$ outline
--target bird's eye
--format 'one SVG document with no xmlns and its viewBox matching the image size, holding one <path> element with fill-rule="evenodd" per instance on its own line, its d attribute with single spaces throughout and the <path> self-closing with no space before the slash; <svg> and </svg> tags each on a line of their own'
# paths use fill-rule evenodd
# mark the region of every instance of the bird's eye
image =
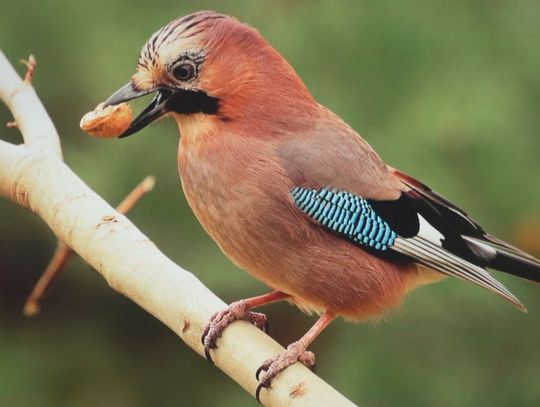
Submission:
<svg viewBox="0 0 540 407">
<path fill-rule="evenodd" d="M 191 79 L 195 76 L 196 72 L 196 68 L 194 64 L 189 62 L 184 62 L 174 67 L 174 68 L 172 72 L 173 76 L 178 80 L 182 81 L 186 81 Z"/>
</svg>

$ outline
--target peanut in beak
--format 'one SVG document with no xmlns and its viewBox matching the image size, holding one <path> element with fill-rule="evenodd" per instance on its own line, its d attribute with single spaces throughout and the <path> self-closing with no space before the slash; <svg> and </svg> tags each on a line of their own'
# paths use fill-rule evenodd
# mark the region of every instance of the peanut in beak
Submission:
<svg viewBox="0 0 540 407">
<path fill-rule="evenodd" d="M 81 129 L 95 137 L 102 138 L 114 138 L 119 136 L 129 128 L 132 120 L 132 111 L 130 106 L 126 103 L 121 103 L 117 105 L 111 105 L 103 108 L 104 103 L 100 103 L 94 110 L 94 111 L 86 113 L 81 119 L 80 124 Z"/>
</svg>

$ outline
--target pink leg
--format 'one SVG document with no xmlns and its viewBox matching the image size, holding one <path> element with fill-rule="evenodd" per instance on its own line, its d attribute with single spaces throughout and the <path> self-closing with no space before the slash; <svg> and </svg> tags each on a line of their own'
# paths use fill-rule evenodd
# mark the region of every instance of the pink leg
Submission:
<svg viewBox="0 0 540 407">
<path fill-rule="evenodd" d="M 209 322 L 206 326 L 201 339 L 205 347 L 205 354 L 207 359 L 212 362 L 210 350 L 218 348 L 216 342 L 221 335 L 224 329 L 233 322 L 237 320 L 245 320 L 250 322 L 267 333 L 268 327 L 267 320 L 265 315 L 261 313 L 251 312 L 250 310 L 256 307 L 266 304 L 284 300 L 290 298 L 290 295 L 279 291 L 275 291 L 270 293 L 247 299 L 236 301 L 230 304 L 228 308 L 222 311 L 216 313 L 211 317 Z"/>
<path fill-rule="evenodd" d="M 282 371 L 294 363 L 299 362 L 314 370 L 315 362 L 315 355 L 306 349 L 336 316 L 331 311 L 326 311 L 301 339 L 289 345 L 285 351 L 265 361 L 259 368 L 256 373 L 256 377 L 260 382 L 256 391 L 256 397 L 259 402 L 260 392 L 262 388 L 269 388 L 273 379 Z"/>
</svg>

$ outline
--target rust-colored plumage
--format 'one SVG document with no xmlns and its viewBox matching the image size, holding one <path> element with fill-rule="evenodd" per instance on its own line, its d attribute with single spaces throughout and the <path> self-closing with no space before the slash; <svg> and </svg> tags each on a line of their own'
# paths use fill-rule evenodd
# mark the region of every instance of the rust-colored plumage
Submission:
<svg viewBox="0 0 540 407">
<path fill-rule="evenodd" d="M 156 91 L 156 99 L 132 124 L 124 136 L 134 133 L 158 117 L 167 114 L 176 120 L 181 134 L 178 162 L 184 193 L 195 214 L 207 232 L 233 262 L 269 286 L 274 293 L 234 303 L 227 310 L 214 316 L 203 338 L 208 356 L 222 330 L 234 319 L 249 319 L 262 326 L 261 314 L 250 313 L 250 308 L 270 302 L 287 299 L 304 309 L 322 314 L 320 320 L 302 339 L 290 345 L 287 351 L 264 364 L 260 388 L 268 386 L 274 375 L 297 360 L 311 367 L 314 356 L 305 349 L 323 328 L 337 315 L 356 321 L 379 317 L 402 301 L 407 293 L 418 285 L 438 280 L 445 275 L 455 276 L 489 289 L 520 308 L 522 304 L 484 269 L 489 266 L 534 280 L 539 280 L 540 262 L 513 247 L 488 235 L 462 211 L 414 179 L 387 166 L 370 146 L 340 118 L 316 102 L 294 70 L 257 31 L 233 18 L 212 12 L 198 12 L 174 21 L 153 35 L 142 50 L 137 69 L 130 83 L 110 98 L 108 103 L 113 104 Z M 313 198 L 306 198 L 309 191 L 317 191 Z M 298 190 L 297 200 L 291 193 Z"/>
</svg>

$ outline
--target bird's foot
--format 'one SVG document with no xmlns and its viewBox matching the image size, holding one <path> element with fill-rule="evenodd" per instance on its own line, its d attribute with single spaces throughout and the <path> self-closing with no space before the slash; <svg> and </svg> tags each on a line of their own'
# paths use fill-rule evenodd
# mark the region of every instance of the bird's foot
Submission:
<svg viewBox="0 0 540 407">
<path fill-rule="evenodd" d="M 218 348 L 216 341 L 221 335 L 224 329 L 236 320 L 245 320 L 253 324 L 264 332 L 268 332 L 268 323 L 265 314 L 249 311 L 247 301 L 241 300 L 231 303 L 227 309 L 218 312 L 213 315 L 206 326 L 201 339 L 204 346 L 205 354 L 208 361 L 213 362 L 210 352 L 210 350 Z"/>
<path fill-rule="evenodd" d="M 300 362 L 313 371 L 315 371 L 315 357 L 313 353 L 306 350 L 307 346 L 300 340 L 289 345 L 285 351 L 273 357 L 266 360 L 258 369 L 256 373 L 256 379 L 259 380 L 259 384 L 256 390 L 256 398 L 260 403 L 260 393 L 263 388 L 270 388 L 272 380 L 281 372 L 291 365 L 297 362 Z"/>
</svg>

